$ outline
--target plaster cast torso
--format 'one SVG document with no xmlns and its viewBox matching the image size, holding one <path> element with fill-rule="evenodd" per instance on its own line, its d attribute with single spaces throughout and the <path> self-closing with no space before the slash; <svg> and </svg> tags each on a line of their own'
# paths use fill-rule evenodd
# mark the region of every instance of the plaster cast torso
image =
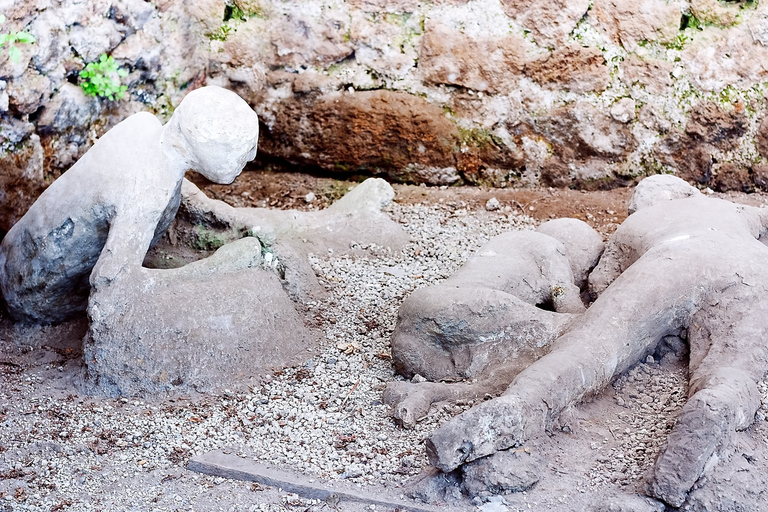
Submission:
<svg viewBox="0 0 768 512">
<path fill-rule="evenodd" d="M 765 247 L 758 241 L 765 233 L 767 223 L 764 218 L 767 214 L 762 210 L 704 196 L 695 196 L 669 202 L 665 201 L 642 209 L 630 215 L 612 236 L 598 265 L 589 277 L 590 290 L 595 294 L 600 294 L 627 269 L 641 257 L 650 252 L 663 255 L 676 254 L 681 256 L 690 253 L 702 245 L 709 248 L 694 257 L 699 266 L 709 261 L 714 268 L 725 266 L 725 260 L 738 260 L 743 268 L 743 250 L 757 251 L 762 256 Z M 736 245 L 743 246 L 742 250 L 734 252 L 726 249 Z"/>
<path fill-rule="evenodd" d="M 89 277 L 93 281 L 114 279 L 126 265 L 140 265 L 147 250 L 162 234 L 171 222 L 179 205 L 183 171 L 161 151 L 160 142 L 163 125 L 150 113 L 138 113 L 120 123 L 103 136 L 77 163 L 46 190 L 23 218 L 8 233 L 0 246 L 0 285 L 10 313 L 17 319 L 40 322 L 60 321 L 85 308 L 89 291 Z M 92 272 L 98 262 L 98 272 Z"/>
</svg>

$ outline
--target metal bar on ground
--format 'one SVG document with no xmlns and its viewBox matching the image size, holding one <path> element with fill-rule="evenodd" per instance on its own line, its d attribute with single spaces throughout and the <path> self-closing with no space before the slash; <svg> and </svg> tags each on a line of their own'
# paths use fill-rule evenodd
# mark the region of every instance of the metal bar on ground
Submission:
<svg viewBox="0 0 768 512">
<path fill-rule="evenodd" d="M 308 482 L 299 476 L 272 468 L 254 461 L 221 451 L 214 451 L 205 454 L 199 455 L 191 459 L 187 466 L 189 470 L 212 476 L 251 482 L 279 488 L 287 492 L 296 494 L 307 499 L 327 500 L 335 497 L 339 499 L 366 504 L 400 509 L 413 512 L 440 512 L 435 508 L 383 497 L 372 493 L 359 492 L 352 490 L 335 489 L 322 485 Z"/>
</svg>

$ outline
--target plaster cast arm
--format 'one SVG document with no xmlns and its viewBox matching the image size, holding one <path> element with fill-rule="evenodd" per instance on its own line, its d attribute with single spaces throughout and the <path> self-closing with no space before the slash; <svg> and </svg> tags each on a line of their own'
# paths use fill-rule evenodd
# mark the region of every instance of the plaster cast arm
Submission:
<svg viewBox="0 0 768 512">
<path fill-rule="evenodd" d="M 144 258 L 150 247 L 154 235 L 154 231 L 147 230 L 147 226 L 157 226 L 162 216 L 160 213 L 149 214 L 149 219 L 123 214 L 118 211 L 109 222 L 109 230 L 106 242 L 100 254 L 99 258 L 90 275 L 90 286 L 96 290 L 113 282 L 123 273 L 132 269 L 141 267 Z"/>
</svg>

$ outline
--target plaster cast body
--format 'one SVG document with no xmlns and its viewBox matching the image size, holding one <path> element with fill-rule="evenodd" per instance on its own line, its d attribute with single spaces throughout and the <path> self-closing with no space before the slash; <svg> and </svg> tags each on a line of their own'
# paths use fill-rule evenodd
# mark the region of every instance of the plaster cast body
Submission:
<svg viewBox="0 0 768 512">
<path fill-rule="evenodd" d="M 410 427 L 437 401 L 470 399 L 502 391 L 516 374 L 546 353 L 549 344 L 563 332 L 576 315 L 584 311 L 579 289 L 603 250 L 603 241 L 588 225 L 575 219 L 559 219 L 544 224 L 535 232 L 510 232 L 494 237 L 449 278 L 440 284 L 416 290 L 402 304 L 391 343 L 395 370 L 408 377 L 417 374 L 431 381 L 413 383 L 397 381 L 389 384 L 384 394 L 384 402 L 394 405 L 394 416 Z M 469 378 L 471 383 L 454 382 Z"/>
<path fill-rule="evenodd" d="M 567 407 L 607 386 L 613 379 L 650 354 L 665 336 L 686 336 L 690 346 L 690 396 L 657 459 L 648 483 L 648 493 L 676 507 L 682 504 L 692 486 L 728 447 L 733 432 L 750 426 L 760 402 L 757 383 L 768 369 L 768 347 L 763 338 L 768 329 L 768 249 L 761 241 L 768 225 L 768 211 L 705 197 L 679 179 L 669 176 L 658 176 L 638 184 L 636 210 L 612 236 L 598 265 L 589 277 L 591 291 L 599 296 L 589 309 L 573 321 L 552 345 L 549 352 L 519 373 L 499 398 L 484 402 L 444 424 L 427 439 L 427 450 L 432 464 L 446 472 L 462 464 L 523 443 L 544 433 Z"/>
<path fill-rule="evenodd" d="M 60 322 L 86 309 L 90 288 L 109 284 L 128 267 L 140 266 L 147 251 L 169 226 L 179 206 L 183 175 L 189 169 L 195 169 L 216 183 L 231 183 L 247 162 L 255 156 L 258 137 L 258 118 L 248 105 L 234 93 L 217 87 L 206 87 L 192 92 L 183 100 L 165 127 L 150 113 L 138 113 L 120 123 L 98 140 L 78 162 L 43 192 L 27 213 L 8 233 L 0 246 L 0 286 L 8 311 L 15 320 L 38 323 Z"/>
</svg>

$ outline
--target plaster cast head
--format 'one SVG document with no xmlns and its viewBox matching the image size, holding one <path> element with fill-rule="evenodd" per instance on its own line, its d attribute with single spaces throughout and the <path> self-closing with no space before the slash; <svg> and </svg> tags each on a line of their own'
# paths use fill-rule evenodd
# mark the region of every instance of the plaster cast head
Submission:
<svg viewBox="0 0 768 512">
<path fill-rule="evenodd" d="M 207 86 L 191 92 L 184 98 L 163 130 L 161 144 L 181 159 L 181 165 L 200 173 L 213 182 L 227 184 L 232 182 L 239 175 L 246 163 L 254 158 L 257 150 L 258 134 L 258 117 L 248 104 L 234 92 L 215 86 Z"/>
<path fill-rule="evenodd" d="M 662 202 L 694 196 L 701 195 L 698 190 L 680 178 L 670 175 L 655 175 L 641 180 L 636 187 L 629 205 L 628 210 L 630 215 L 636 211 L 649 207 Z"/>
</svg>

